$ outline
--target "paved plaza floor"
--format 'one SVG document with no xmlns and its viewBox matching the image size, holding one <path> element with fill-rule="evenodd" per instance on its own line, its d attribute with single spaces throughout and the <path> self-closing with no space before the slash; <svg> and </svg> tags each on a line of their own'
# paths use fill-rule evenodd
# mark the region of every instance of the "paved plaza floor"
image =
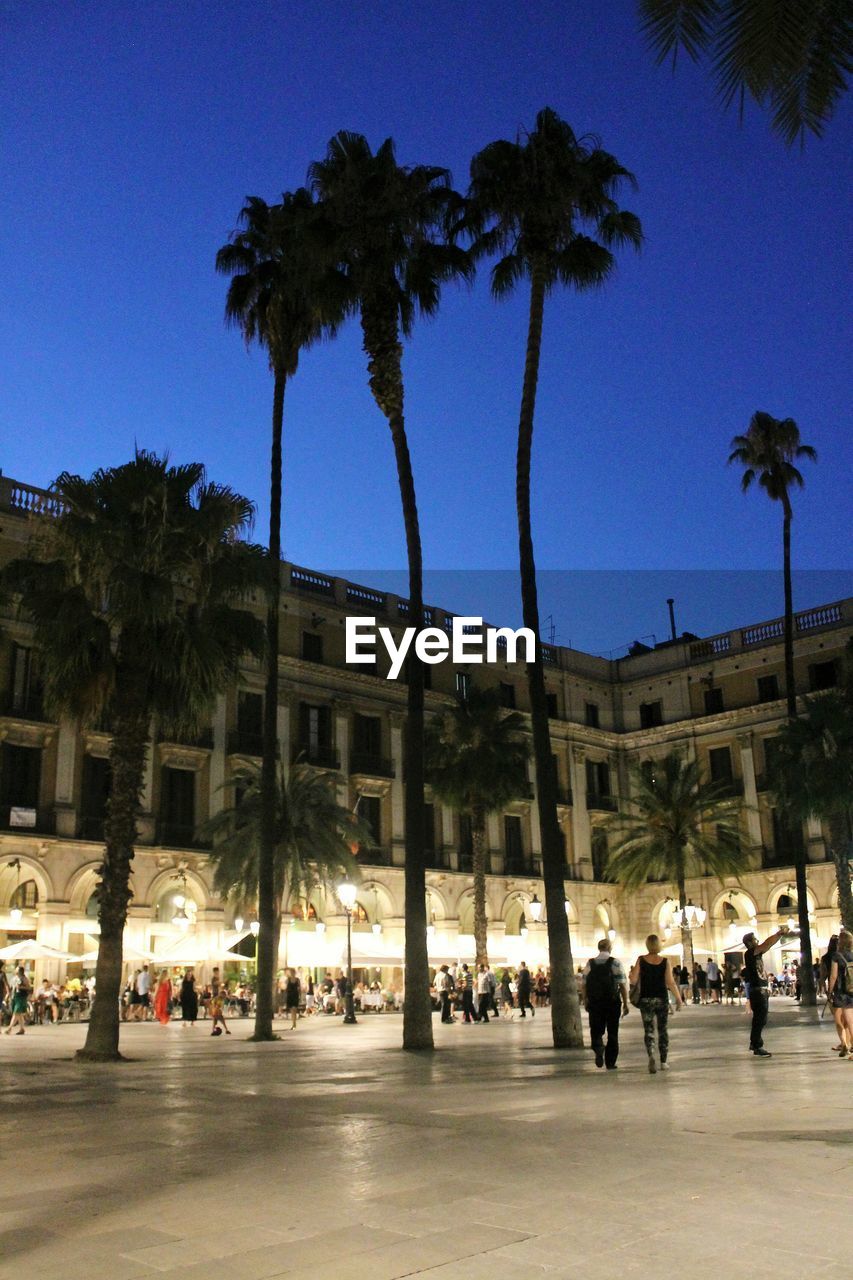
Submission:
<svg viewBox="0 0 853 1280">
<path fill-rule="evenodd" d="M 208 1026 L 130 1026 L 122 1034 L 126 1063 L 92 1068 L 71 1061 L 84 1027 L 31 1028 L 24 1037 L 0 1037 L 2 1156 L 0 1167 L 0 1280 L 190 1280 L 391 1280 L 412 1275 L 437 1280 L 617 1280 L 631 1275 L 667 1280 L 803 1277 L 825 1280 L 850 1273 L 853 1064 L 832 1054 L 833 1032 L 776 998 L 766 1039 L 774 1057 L 760 1061 L 747 1053 L 748 1017 L 737 1008 L 688 1009 L 673 1022 L 670 1072 L 648 1075 L 636 1010 L 624 1023 L 618 1071 L 596 1070 L 591 1053 L 555 1053 L 546 1009 L 533 1020 L 435 1027 L 437 1053 L 425 1057 L 400 1052 L 400 1015 L 366 1015 L 352 1028 L 331 1017 L 303 1020 L 276 1045 L 249 1045 L 250 1023 L 233 1022 L 233 1036 L 211 1040 Z"/>
</svg>

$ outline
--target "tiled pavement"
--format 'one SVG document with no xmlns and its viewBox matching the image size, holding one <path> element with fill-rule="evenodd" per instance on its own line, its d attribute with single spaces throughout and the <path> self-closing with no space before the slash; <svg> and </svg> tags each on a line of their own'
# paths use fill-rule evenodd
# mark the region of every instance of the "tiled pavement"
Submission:
<svg viewBox="0 0 853 1280">
<path fill-rule="evenodd" d="M 636 1012 L 624 1025 L 619 1072 L 596 1071 L 590 1054 L 557 1054 L 551 1047 L 547 1013 L 511 1024 L 435 1027 L 438 1051 L 428 1058 L 401 1053 L 399 1016 L 366 1016 L 352 1029 L 331 1018 L 305 1021 L 275 1045 L 248 1045 L 249 1023 L 234 1023 L 234 1037 L 211 1041 L 205 1028 L 132 1026 L 122 1034 L 129 1063 L 93 1069 L 72 1062 L 83 1028 L 32 1028 L 24 1038 L 0 1037 L 0 1280 L 263 1280 L 390 1280 L 413 1275 L 435 1280 L 611 1280 L 644 1275 L 659 1280 L 754 1280 L 791 1275 L 828 1280 L 850 1271 L 853 1065 L 831 1054 L 832 1032 L 776 999 L 767 1036 L 774 1058 L 760 1062 L 746 1053 L 747 1017 L 736 1008 L 687 1009 L 673 1028 L 671 1071 L 648 1076 Z"/>
</svg>

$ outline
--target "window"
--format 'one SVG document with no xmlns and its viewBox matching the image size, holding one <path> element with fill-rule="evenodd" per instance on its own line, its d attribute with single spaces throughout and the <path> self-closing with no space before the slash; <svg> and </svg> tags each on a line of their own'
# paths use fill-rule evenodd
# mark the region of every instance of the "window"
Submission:
<svg viewBox="0 0 853 1280">
<path fill-rule="evenodd" d="M 466 701 L 469 695 L 471 687 L 471 678 L 468 673 L 460 672 L 456 672 L 455 681 L 456 694 L 462 701 Z"/>
<path fill-rule="evenodd" d="M 309 662 L 319 663 L 323 663 L 323 640 L 322 636 L 312 632 L 302 632 L 302 659 Z"/>
<path fill-rule="evenodd" d="M 593 878 L 598 881 L 606 880 L 607 876 L 606 870 L 609 853 L 607 832 L 599 827 L 593 827 L 591 834 L 591 852 L 593 868 Z"/>
<path fill-rule="evenodd" d="M 98 839 L 102 837 L 111 780 L 111 773 L 109 759 L 88 755 L 84 757 L 81 802 L 81 833 L 83 838 Z"/>
<path fill-rule="evenodd" d="M 546 694 L 547 711 L 550 719 L 554 719 L 559 718 L 558 707 L 558 701 L 556 693 L 551 692 Z"/>
<path fill-rule="evenodd" d="M 472 825 L 470 816 L 462 813 L 459 817 L 459 852 L 463 857 L 470 858 L 473 852 Z"/>
<path fill-rule="evenodd" d="M 0 758 L 0 804 L 4 807 L 13 807 L 38 809 L 41 778 L 41 749 L 14 745 L 3 742 Z"/>
<path fill-rule="evenodd" d="M 524 855 L 521 819 L 517 816 L 505 815 L 504 822 L 505 853 L 508 862 L 520 862 Z"/>
<path fill-rule="evenodd" d="M 774 852 L 779 856 L 787 858 L 792 862 L 803 852 L 804 845 L 802 828 L 800 824 L 792 824 L 788 822 L 774 809 L 772 813 L 772 824 Z"/>
<path fill-rule="evenodd" d="M 434 853 L 436 848 L 435 841 L 435 809 L 433 804 L 425 803 L 424 808 L 424 849 L 429 853 Z"/>
<path fill-rule="evenodd" d="M 757 686 L 758 702 L 763 703 L 779 700 L 779 684 L 777 675 L 773 674 L 758 677 Z"/>
<path fill-rule="evenodd" d="M 499 685 L 499 691 L 500 703 L 503 708 L 514 709 L 516 705 L 515 687 L 514 684 L 502 681 Z"/>
<path fill-rule="evenodd" d="M 723 693 L 720 688 L 713 687 L 704 689 L 704 709 L 706 715 L 712 715 L 720 713 L 724 710 Z"/>
<path fill-rule="evenodd" d="M 310 756 L 331 747 L 331 711 L 328 706 L 303 703 L 299 704 L 299 735 L 301 748 Z"/>
<path fill-rule="evenodd" d="M 38 906 L 39 898 L 36 882 L 31 879 L 20 884 L 13 892 L 10 899 L 10 907 L 25 910 L 33 910 Z"/>
<path fill-rule="evenodd" d="M 254 755 L 261 755 L 263 747 L 263 696 L 259 693 L 242 690 L 237 693 L 237 720 L 236 749 Z"/>
<path fill-rule="evenodd" d="M 600 728 L 599 709 L 599 704 L 587 701 L 585 704 L 585 724 L 589 727 Z"/>
<path fill-rule="evenodd" d="M 837 680 L 836 665 L 833 660 L 813 664 L 809 666 L 810 688 L 812 692 L 825 690 L 835 687 Z"/>
<path fill-rule="evenodd" d="M 779 747 L 779 742 L 777 738 L 766 738 L 763 743 L 765 766 L 765 773 L 771 781 L 777 765 L 777 758 Z"/>
<path fill-rule="evenodd" d="M 161 838 L 164 843 L 182 846 L 192 844 L 195 832 L 195 771 L 165 766 L 161 772 Z"/>
<path fill-rule="evenodd" d="M 653 702 L 640 704 L 640 727 L 646 729 L 662 725 L 663 720 L 662 715 L 662 702 L 659 700 Z"/>
<path fill-rule="evenodd" d="M 610 797 L 611 793 L 610 786 L 610 771 L 609 764 L 605 761 L 586 760 L 587 793 L 595 797 Z"/>
<path fill-rule="evenodd" d="M 369 840 L 366 845 L 361 845 L 362 849 L 380 846 L 382 842 L 381 837 L 382 833 L 381 824 L 381 801 L 379 797 L 362 795 L 359 801 L 357 813 L 358 818 L 367 826 L 369 833 Z"/>
<path fill-rule="evenodd" d="M 40 715 L 42 691 L 33 650 L 29 647 L 13 644 L 11 666 L 10 696 L 9 703 L 12 714 L 23 715 Z"/>
<path fill-rule="evenodd" d="M 721 747 L 709 751 L 709 769 L 712 782 L 729 783 L 733 780 L 731 753 L 729 747 Z"/>
<path fill-rule="evenodd" d="M 353 718 L 353 751 L 359 754 L 377 756 L 381 755 L 381 720 L 377 717 L 355 714 Z"/>
</svg>

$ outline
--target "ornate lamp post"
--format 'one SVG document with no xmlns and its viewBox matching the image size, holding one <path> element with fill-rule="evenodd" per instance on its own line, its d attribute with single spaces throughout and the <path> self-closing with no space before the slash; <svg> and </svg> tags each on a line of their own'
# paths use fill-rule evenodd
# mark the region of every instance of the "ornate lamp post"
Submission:
<svg viewBox="0 0 853 1280">
<path fill-rule="evenodd" d="M 351 1025 L 356 1024 L 357 1020 L 354 1011 L 352 965 L 351 932 L 352 911 L 355 905 L 357 889 L 351 882 L 345 881 L 338 886 L 337 895 L 346 912 L 347 920 L 347 981 L 346 986 L 344 1024 Z"/>
</svg>

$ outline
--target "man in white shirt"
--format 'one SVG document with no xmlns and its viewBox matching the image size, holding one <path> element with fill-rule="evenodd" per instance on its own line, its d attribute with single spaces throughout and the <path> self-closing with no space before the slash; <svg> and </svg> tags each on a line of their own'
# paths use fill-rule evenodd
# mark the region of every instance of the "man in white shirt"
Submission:
<svg viewBox="0 0 853 1280">
<path fill-rule="evenodd" d="M 139 973 L 136 980 L 136 989 L 139 999 L 136 1007 L 137 1011 L 136 1020 L 146 1020 L 150 1003 L 150 994 L 151 978 L 147 963 Z"/>
<path fill-rule="evenodd" d="M 721 1003 L 721 991 L 720 970 L 715 960 L 712 957 L 708 962 L 706 967 L 708 988 L 710 992 L 710 999 L 712 1003 Z"/>
</svg>

